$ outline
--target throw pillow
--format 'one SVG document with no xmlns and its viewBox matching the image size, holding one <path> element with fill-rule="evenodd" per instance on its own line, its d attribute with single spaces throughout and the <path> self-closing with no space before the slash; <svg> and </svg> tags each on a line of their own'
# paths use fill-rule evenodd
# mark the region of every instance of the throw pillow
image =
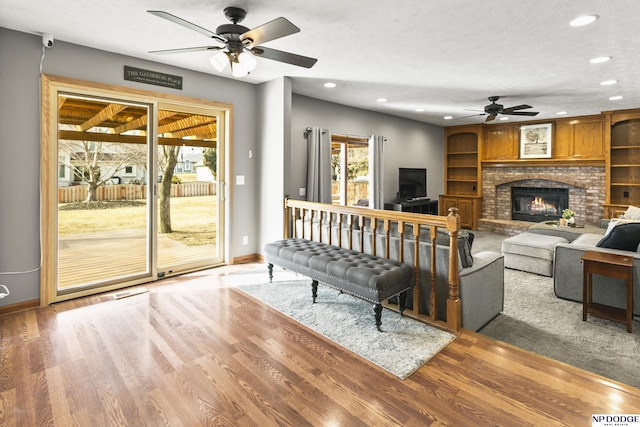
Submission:
<svg viewBox="0 0 640 427">
<path fill-rule="evenodd" d="M 472 243 L 473 238 L 469 236 L 462 239 L 463 241 L 461 245 L 460 240 L 458 244 L 460 256 L 461 256 L 461 261 L 463 268 L 467 268 L 473 266 L 473 257 L 471 253 L 471 249 Z"/>
<path fill-rule="evenodd" d="M 612 218 L 609 222 L 607 229 L 605 233 L 605 236 L 609 235 L 612 230 L 617 226 L 623 224 L 634 223 L 636 223 L 640 222 L 640 221 L 631 219 L 619 218 Z"/>
<path fill-rule="evenodd" d="M 473 257 L 471 253 L 472 244 L 474 236 L 472 233 L 462 229 L 459 233 L 457 240 L 457 244 L 461 262 L 463 268 L 467 268 L 473 266 Z M 449 246 L 449 236 L 447 231 L 439 229 L 436 241 L 436 245 Z"/>
<path fill-rule="evenodd" d="M 623 215 L 625 219 L 640 220 L 640 207 L 630 206 L 628 208 Z"/>
<path fill-rule="evenodd" d="M 598 247 L 615 249 L 631 251 L 635 252 L 640 244 L 640 222 L 630 222 L 618 225 L 613 228 L 610 233 L 598 242 L 596 246 Z"/>
</svg>

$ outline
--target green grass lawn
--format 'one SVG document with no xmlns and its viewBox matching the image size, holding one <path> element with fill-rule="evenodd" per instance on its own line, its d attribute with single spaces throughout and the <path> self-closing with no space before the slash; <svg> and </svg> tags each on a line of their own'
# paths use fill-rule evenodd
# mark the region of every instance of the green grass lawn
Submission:
<svg viewBox="0 0 640 427">
<path fill-rule="evenodd" d="M 146 203 L 141 201 L 124 201 L 60 204 L 58 210 L 58 236 L 103 232 L 112 230 L 133 229 L 144 229 L 147 224 Z M 171 220 L 173 232 L 165 235 L 170 238 L 191 246 L 214 243 L 217 235 L 215 220 L 217 213 L 217 205 L 216 196 L 199 196 L 195 197 L 177 197 L 171 199 Z"/>
</svg>

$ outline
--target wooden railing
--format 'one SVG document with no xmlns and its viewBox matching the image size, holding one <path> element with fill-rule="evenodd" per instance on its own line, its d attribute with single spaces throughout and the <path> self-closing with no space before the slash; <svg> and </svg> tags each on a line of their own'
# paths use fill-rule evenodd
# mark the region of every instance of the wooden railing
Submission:
<svg viewBox="0 0 640 427">
<path fill-rule="evenodd" d="M 366 224 L 370 225 L 371 239 L 371 254 L 386 258 L 390 257 L 391 224 L 397 224 L 399 244 L 399 261 L 404 263 L 404 234 L 406 225 L 412 226 L 414 249 L 413 265 L 415 277 L 415 285 L 413 291 L 413 309 L 405 314 L 453 331 L 458 331 L 461 326 L 461 303 L 458 290 L 459 284 L 457 238 L 460 228 L 460 218 L 456 208 L 450 208 L 448 216 L 439 216 L 355 207 L 350 207 L 288 199 L 285 199 L 285 238 L 298 237 L 316 241 L 324 241 L 331 245 L 347 247 L 354 250 L 354 235 L 358 234 L 360 252 L 364 251 L 364 232 L 354 233 L 354 230 L 364 230 Z M 449 236 L 448 282 L 448 293 L 446 305 L 446 324 L 437 319 L 436 242 L 438 228 L 446 229 Z M 431 266 L 430 273 L 431 293 L 430 291 L 428 314 L 420 313 L 420 235 L 425 226 L 429 229 Z M 380 226 L 385 237 L 385 248 L 376 248 L 376 239 Z M 347 230 L 348 241 L 343 241 L 342 232 L 338 232 L 335 239 L 331 231 L 334 227 L 340 230 Z M 296 227 L 296 223 L 327 225 L 318 227 L 308 226 Z"/>
<path fill-rule="evenodd" d="M 96 191 L 96 201 L 102 201 L 127 200 L 138 200 L 146 198 L 146 185 L 132 184 L 116 184 L 114 185 L 103 185 L 98 187 Z M 216 183 L 202 182 L 198 181 L 171 185 L 170 197 L 188 197 L 212 195 L 216 195 Z M 58 203 L 68 203 L 81 202 L 87 199 L 88 188 L 85 184 L 76 186 L 64 187 L 58 187 Z"/>
</svg>

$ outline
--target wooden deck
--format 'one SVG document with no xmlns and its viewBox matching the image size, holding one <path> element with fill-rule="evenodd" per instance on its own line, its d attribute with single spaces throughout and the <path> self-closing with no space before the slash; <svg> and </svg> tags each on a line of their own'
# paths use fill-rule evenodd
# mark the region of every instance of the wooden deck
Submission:
<svg viewBox="0 0 640 427">
<path fill-rule="evenodd" d="M 143 273 L 148 270 L 147 261 L 147 240 L 143 230 L 115 230 L 106 232 L 60 237 L 58 248 L 58 289 L 62 290 L 97 282 Z M 210 260 L 212 266 L 217 255 L 218 250 L 216 244 L 211 244 L 196 246 L 189 246 L 161 234 L 158 237 L 158 271 L 177 270 L 177 266 Z"/>
</svg>

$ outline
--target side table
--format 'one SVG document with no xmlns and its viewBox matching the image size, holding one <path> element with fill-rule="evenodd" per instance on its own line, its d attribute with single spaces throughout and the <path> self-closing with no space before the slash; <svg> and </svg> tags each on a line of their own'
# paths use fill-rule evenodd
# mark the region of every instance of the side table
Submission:
<svg viewBox="0 0 640 427">
<path fill-rule="evenodd" d="M 586 251 L 582 258 L 583 264 L 583 321 L 586 321 L 588 314 L 627 324 L 627 332 L 632 333 L 633 307 L 633 258 L 628 256 L 595 251 Z M 622 309 L 592 302 L 592 290 L 593 274 L 595 274 L 625 280 L 626 286 L 626 309 Z"/>
</svg>

